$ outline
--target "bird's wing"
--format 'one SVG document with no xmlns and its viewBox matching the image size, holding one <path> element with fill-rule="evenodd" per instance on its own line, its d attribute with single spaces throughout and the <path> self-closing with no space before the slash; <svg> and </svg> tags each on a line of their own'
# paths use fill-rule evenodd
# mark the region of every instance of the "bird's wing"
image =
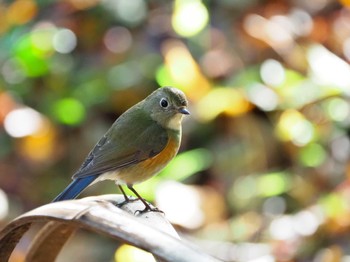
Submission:
<svg viewBox="0 0 350 262">
<path fill-rule="evenodd" d="M 92 150 L 78 171 L 73 176 L 74 179 L 101 174 L 107 172 L 112 171 L 138 163 L 156 155 L 164 149 L 168 140 L 168 135 L 166 129 L 165 129 L 149 118 L 140 116 L 140 117 L 133 118 L 135 122 L 129 123 L 128 119 L 121 119 L 118 123 L 118 120 L 114 123 L 110 130 L 104 135 Z"/>
</svg>

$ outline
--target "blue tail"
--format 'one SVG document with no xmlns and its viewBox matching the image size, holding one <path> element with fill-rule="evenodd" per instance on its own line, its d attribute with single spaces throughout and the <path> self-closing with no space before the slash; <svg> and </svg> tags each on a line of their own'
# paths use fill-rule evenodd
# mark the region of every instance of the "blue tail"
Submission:
<svg viewBox="0 0 350 262">
<path fill-rule="evenodd" d="M 78 178 L 72 181 L 52 202 L 55 202 L 65 200 L 73 199 L 75 198 L 87 187 L 96 179 L 98 175 L 94 175 L 96 176 L 90 176 L 82 178 Z"/>
</svg>

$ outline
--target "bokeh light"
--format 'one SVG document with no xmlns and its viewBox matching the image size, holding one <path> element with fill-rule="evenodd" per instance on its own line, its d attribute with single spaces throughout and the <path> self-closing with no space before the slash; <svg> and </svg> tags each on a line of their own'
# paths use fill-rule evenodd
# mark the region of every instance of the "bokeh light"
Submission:
<svg viewBox="0 0 350 262">
<path fill-rule="evenodd" d="M 13 137 L 22 137 L 35 134 L 37 132 L 42 128 L 44 120 L 42 116 L 36 111 L 30 108 L 19 108 L 13 110 L 6 115 L 4 122 L 4 127 L 7 133 Z"/>
<path fill-rule="evenodd" d="M 167 213 L 167 217 L 172 223 L 180 225 L 186 228 L 191 229 L 199 228 L 204 222 L 204 215 L 201 209 L 202 204 L 200 194 L 199 196 L 199 191 L 194 188 L 187 186 L 182 185 L 178 183 L 169 181 L 162 183 L 156 193 L 157 203 L 160 209 Z M 177 197 L 173 198 L 175 194 Z"/>
<path fill-rule="evenodd" d="M 263 210 L 265 214 L 275 216 L 282 215 L 286 210 L 286 201 L 283 197 L 277 196 L 272 196 L 274 197 L 267 198 L 264 202 L 263 206 Z"/>
<path fill-rule="evenodd" d="M 43 127 L 36 133 L 32 135 L 22 138 L 21 142 L 18 146 L 19 151 L 22 156 L 23 157 L 31 161 L 42 164 L 42 163 L 46 163 L 50 161 L 56 157 L 57 151 L 57 140 L 56 142 L 57 135 L 51 124 L 47 121 L 45 121 Z"/>
<path fill-rule="evenodd" d="M 162 52 L 165 60 L 165 64 L 161 66 L 158 70 L 156 78 L 159 85 L 164 86 L 172 85 L 177 87 L 183 90 L 188 93 L 190 99 L 197 100 L 205 94 L 207 93 L 210 88 L 210 84 L 201 72 L 200 68 L 196 62 L 193 58 L 187 47 L 182 43 L 178 41 L 174 40 L 169 40 L 164 43 L 162 47 Z"/>
<path fill-rule="evenodd" d="M 282 85 L 284 83 L 285 79 L 285 72 L 283 66 L 277 61 L 272 59 L 268 59 L 262 64 L 260 73 L 262 79 L 265 83 L 267 85 L 274 87 L 278 87 Z"/>
<path fill-rule="evenodd" d="M 294 240 L 301 236 L 308 236 L 314 234 L 320 225 L 320 221 L 317 215 L 311 210 L 305 210 L 293 215 L 285 215 L 274 219 L 271 224 L 270 228 L 270 232 L 274 237 L 275 239 L 282 240 Z"/>
<path fill-rule="evenodd" d="M 348 102 L 341 98 L 332 98 L 334 99 L 330 99 L 327 103 L 327 112 L 332 120 L 340 122 L 347 120 L 349 117 L 350 110 L 350 106 Z"/>
<path fill-rule="evenodd" d="M 49 70 L 49 66 L 45 58 L 52 56 L 54 52 L 52 40 L 55 33 L 57 29 L 50 23 L 45 22 L 40 24 L 30 33 L 24 36 L 18 41 L 14 47 L 15 59 L 14 61 L 20 65 L 25 74 L 31 77 L 35 77 L 40 76 L 46 74 Z"/>
<path fill-rule="evenodd" d="M 70 53 L 75 48 L 77 44 L 77 40 L 76 36 L 71 30 L 67 29 L 61 29 L 57 31 L 53 37 L 53 48 L 58 52 L 64 54 Z"/>
<path fill-rule="evenodd" d="M 127 28 L 123 27 L 114 27 L 109 29 L 106 33 L 104 37 L 104 42 L 106 46 L 111 52 L 116 53 L 122 53 L 127 51 L 131 46 L 133 39 L 132 41 L 132 36 L 130 32 Z"/>
<path fill-rule="evenodd" d="M 233 189 L 234 197 L 240 200 L 249 200 L 256 196 L 257 194 L 258 186 L 256 178 L 252 176 L 245 176 L 247 177 L 240 178 L 236 180 Z"/>
<path fill-rule="evenodd" d="M 9 203 L 8 198 L 4 191 L 0 189 L 0 220 L 4 219 L 8 214 L 9 210 Z"/>
<path fill-rule="evenodd" d="M 247 89 L 249 99 L 252 103 L 256 105 L 260 108 L 266 111 L 271 111 L 277 108 L 279 100 L 279 98 L 275 92 L 266 86 L 259 83 L 255 83 L 248 87 L 248 91 Z"/>
<path fill-rule="evenodd" d="M 209 15 L 207 10 L 205 6 L 200 0 L 176 0 L 175 2 L 174 13 L 172 19 L 172 24 L 175 32 L 182 36 L 186 37 L 190 37 L 195 35 L 199 33 L 208 23 L 209 19 Z"/>
<path fill-rule="evenodd" d="M 288 187 L 289 181 L 287 174 L 283 172 L 276 172 L 274 173 L 266 174 L 259 177 L 258 182 L 258 193 L 264 197 L 268 197 L 278 195 L 283 193 L 287 191 Z"/>
<path fill-rule="evenodd" d="M 9 59 L 11 60 L 7 60 L 3 65 L 1 69 L 2 74 L 5 81 L 10 84 L 16 84 L 20 83 L 25 80 L 26 75 L 25 74 L 25 73 L 21 67 L 20 62 L 19 63 L 18 59 Z"/>
<path fill-rule="evenodd" d="M 342 162 L 346 162 L 350 157 L 350 140 L 347 136 L 343 134 L 344 135 L 339 135 L 332 140 L 331 147 L 331 152 L 333 157 L 338 161 Z"/>
<path fill-rule="evenodd" d="M 278 218 L 273 221 L 272 222 L 270 226 L 270 233 L 274 239 L 281 240 L 296 239 L 297 235 L 293 226 L 293 220 L 291 216 L 283 216 L 279 218 Z"/>
<path fill-rule="evenodd" d="M 309 236 L 315 233 L 318 228 L 320 222 L 315 214 L 309 211 L 304 210 L 298 213 L 293 217 L 294 227 L 297 233 L 304 236 Z"/>
<path fill-rule="evenodd" d="M 312 143 L 302 148 L 300 152 L 300 159 L 302 163 L 306 166 L 311 167 L 316 167 L 321 165 L 325 160 L 327 155 L 325 150 L 321 145 L 314 143 Z"/>
<path fill-rule="evenodd" d="M 44 23 L 39 24 L 36 29 L 32 31 L 29 37 L 30 37 L 31 48 L 33 49 L 33 52 L 41 56 L 45 56 L 50 54 L 53 50 L 53 38 L 56 33 L 56 28 L 53 24 L 44 22 Z"/>
<path fill-rule="evenodd" d="M 305 145 L 312 141 L 315 135 L 314 127 L 302 114 L 295 110 L 286 110 L 281 116 L 278 125 L 277 131 L 281 139 L 293 142 L 295 144 L 300 146 Z"/>
<path fill-rule="evenodd" d="M 24 24 L 30 21 L 37 14 L 38 10 L 37 4 L 35 1 L 29 0 L 17 0 L 12 2 L 7 11 L 6 19 L 7 19 L 9 23 L 14 24 Z"/>
<path fill-rule="evenodd" d="M 350 82 L 350 68 L 349 64 L 328 50 L 324 47 L 319 45 L 313 45 L 308 51 L 308 58 L 314 79 L 318 83 L 325 85 L 330 85 L 338 88 L 342 91 L 349 95 L 350 92 L 349 88 Z"/>
<path fill-rule="evenodd" d="M 75 99 L 71 98 L 63 98 L 65 99 L 58 100 L 53 106 L 53 113 L 57 120 L 63 123 L 63 124 L 72 125 L 76 125 L 80 123 L 84 120 L 85 116 L 85 109 L 81 102 Z"/>
<path fill-rule="evenodd" d="M 148 262 L 154 262 L 156 261 L 152 255 L 152 254 L 130 245 L 125 244 L 120 247 L 119 247 L 115 253 L 115 260 L 116 262 L 120 261 L 131 262 L 141 261 Z"/>
<path fill-rule="evenodd" d="M 246 99 L 244 95 L 241 91 L 228 87 L 219 87 L 214 89 L 201 99 L 197 105 L 197 112 L 199 119 L 204 121 L 208 121 L 212 120 L 220 114 L 225 113 L 233 116 L 238 115 L 245 113 L 250 110 L 251 106 L 249 102 Z"/>
<path fill-rule="evenodd" d="M 124 23 L 130 26 L 135 26 L 139 24 L 146 18 L 147 14 L 147 9 L 146 2 L 143 0 L 127 1 L 129 0 L 120 0 L 116 1 L 112 0 L 105 0 L 107 1 L 103 1 L 103 5 L 105 6 L 107 10 L 111 11 L 115 17 Z"/>
</svg>

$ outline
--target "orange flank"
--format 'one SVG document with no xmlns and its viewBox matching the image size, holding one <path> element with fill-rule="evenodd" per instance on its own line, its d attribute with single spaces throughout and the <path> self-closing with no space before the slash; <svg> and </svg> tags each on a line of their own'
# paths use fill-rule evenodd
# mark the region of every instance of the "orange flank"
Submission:
<svg viewBox="0 0 350 262">
<path fill-rule="evenodd" d="M 163 168 L 176 154 L 178 150 L 179 144 L 176 140 L 176 139 L 170 136 L 168 142 L 166 146 L 160 153 L 155 156 L 140 163 L 140 167 L 141 167 L 147 170 L 156 170 L 155 172 L 159 171 L 159 167 Z"/>
<path fill-rule="evenodd" d="M 146 180 L 155 175 L 164 168 L 169 161 L 175 156 L 178 150 L 180 142 L 175 136 L 177 136 L 173 134 L 169 134 L 169 139 L 167 144 L 165 148 L 158 154 L 153 157 L 139 163 L 134 166 L 129 167 L 122 169 L 118 172 L 118 178 L 122 181 L 127 184 L 133 184 L 142 182 Z"/>
</svg>

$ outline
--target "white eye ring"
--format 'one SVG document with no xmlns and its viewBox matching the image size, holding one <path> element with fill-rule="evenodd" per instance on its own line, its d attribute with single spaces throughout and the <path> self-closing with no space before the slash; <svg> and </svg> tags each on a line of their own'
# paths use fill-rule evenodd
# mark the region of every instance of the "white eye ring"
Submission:
<svg viewBox="0 0 350 262">
<path fill-rule="evenodd" d="M 160 106 L 163 108 L 167 108 L 169 105 L 169 101 L 168 103 L 167 99 L 163 98 L 160 100 Z"/>
</svg>

